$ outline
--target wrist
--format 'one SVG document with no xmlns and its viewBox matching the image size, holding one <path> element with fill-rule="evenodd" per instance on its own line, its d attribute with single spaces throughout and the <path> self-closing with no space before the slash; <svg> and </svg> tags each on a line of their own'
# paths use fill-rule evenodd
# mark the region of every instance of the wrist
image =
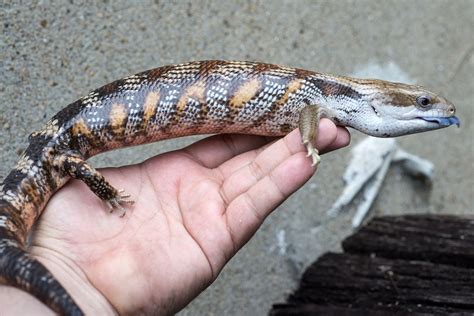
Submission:
<svg viewBox="0 0 474 316">
<path fill-rule="evenodd" d="M 2 314 L 3 315 L 54 315 L 53 311 L 46 306 L 37 299 L 28 293 L 20 289 L 9 286 L 0 285 L 0 303 Z"/>
<path fill-rule="evenodd" d="M 62 254 L 47 248 L 39 247 L 30 247 L 29 252 L 47 268 L 61 284 L 86 315 L 116 315 L 118 314 L 102 293 L 96 289 L 79 266 L 72 260 Z M 37 299 L 28 294 L 30 296 L 39 303 Z"/>
</svg>

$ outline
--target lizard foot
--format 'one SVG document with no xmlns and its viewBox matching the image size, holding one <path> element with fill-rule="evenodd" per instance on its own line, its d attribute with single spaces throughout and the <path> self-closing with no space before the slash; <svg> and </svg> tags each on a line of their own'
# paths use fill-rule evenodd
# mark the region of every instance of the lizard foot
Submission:
<svg viewBox="0 0 474 316">
<path fill-rule="evenodd" d="M 127 204 L 131 205 L 135 203 L 135 201 L 130 199 L 130 195 L 128 194 L 123 194 L 126 192 L 122 189 L 120 189 L 115 197 L 112 198 L 106 201 L 105 201 L 108 207 L 110 213 L 111 213 L 116 209 L 122 210 L 122 214 L 119 216 L 121 217 L 125 216 L 126 212 L 126 210 L 123 205 L 123 204 Z"/>
</svg>

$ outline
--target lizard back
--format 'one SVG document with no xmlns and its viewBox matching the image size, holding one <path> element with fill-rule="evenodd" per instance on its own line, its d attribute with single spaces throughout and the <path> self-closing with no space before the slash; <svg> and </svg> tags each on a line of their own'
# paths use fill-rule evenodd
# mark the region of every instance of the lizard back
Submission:
<svg viewBox="0 0 474 316">
<path fill-rule="evenodd" d="M 220 61 L 202 61 L 158 68 L 127 77 L 104 86 L 68 106 L 52 118 L 46 128 L 58 132 L 56 143 L 79 149 L 86 158 L 101 152 L 120 147 L 142 144 L 159 140 L 189 135 L 219 133 L 244 133 L 262 135 L 283 135 L 297 127 L 299 110 L 305 105 L 327 96 L 347 94 L 351 97 L 361 97 L 349 84 L 342 84 L 320 74 L 305 70 L 254 62 Z"/>
</svg>

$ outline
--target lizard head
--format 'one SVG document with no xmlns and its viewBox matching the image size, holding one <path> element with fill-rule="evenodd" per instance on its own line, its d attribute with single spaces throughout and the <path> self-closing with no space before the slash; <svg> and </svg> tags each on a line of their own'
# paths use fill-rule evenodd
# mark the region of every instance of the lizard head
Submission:
<svg viewBox="0 0 474 316">
<path fill-rule="evenodd" d="M 366 94 L 367 100 L 370 107 L 369 111 L 373 111 L 378 118 L 379 124 L 376 132 L 371 135 L 385 137 L 397 136 L 433 130 L 443 128 L 455 124 L 459 127 L 460 121 L 455 115 L 456 110 L 453 104 L 446 99 L 420 86 L 382 81 L 372 81 L 376 89 L 366 89 L 371 92 Z"/>
</svg>

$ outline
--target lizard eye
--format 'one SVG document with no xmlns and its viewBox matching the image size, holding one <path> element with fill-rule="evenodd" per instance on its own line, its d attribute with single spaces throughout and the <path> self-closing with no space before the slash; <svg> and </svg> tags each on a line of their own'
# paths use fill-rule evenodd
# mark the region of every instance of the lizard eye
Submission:
<svg viewBox="0 0 474 316">
<path fill-rule="evenodd" d="M 421 96 L 416 99 L 417 104 L 422 107 L 428 107 L 426 106 L 430 105 L 431 101 L 429 97 L 427 96 Z"/>
</svg>

